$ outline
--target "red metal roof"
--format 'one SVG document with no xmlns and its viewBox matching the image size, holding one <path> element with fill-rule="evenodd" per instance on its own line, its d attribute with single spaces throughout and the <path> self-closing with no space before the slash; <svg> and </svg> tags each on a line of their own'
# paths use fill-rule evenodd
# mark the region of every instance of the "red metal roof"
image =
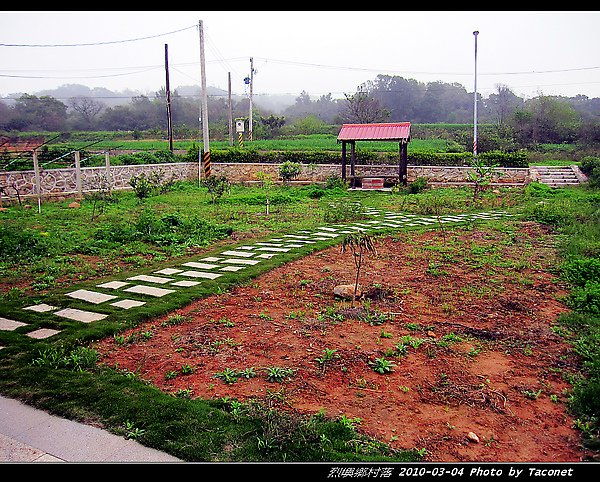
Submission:
<svg viewBox="0 0 600 482">
<path fill-rule="evenodd" d="M 397 141 L 410 139 L 410 122 L 400 122 L 398 123 L 383 123 L 361 124 L 343 124 L 337 139 L 338 141 L 357 140 L 395 140 Z"/>
</svg>

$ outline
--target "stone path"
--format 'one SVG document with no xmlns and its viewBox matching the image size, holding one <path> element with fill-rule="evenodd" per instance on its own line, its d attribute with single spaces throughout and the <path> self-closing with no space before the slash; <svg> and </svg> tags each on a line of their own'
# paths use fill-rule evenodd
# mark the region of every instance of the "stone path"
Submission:
<svg viewBox="0 0 600 482">
<path fill-rule="evenodd" d="M 103 307 L 111 306 L 126 310 L 134 309 L 144 305 L 151 300 L 165 297 L 180 290 L 195 286 L 203 282 L 210 281 L 260 263 L 275 256 L 295 250 L 318 241 L 329 240 L 357 231 L 370 232 L 419 226 L 434 226 L 440 224 L 499 219 L 510 215 L 503 211 L 495 211 L 472 214 L 446 215 L 439 218 L 373 210 L 367 210 L 367 214 L 374 218 L 370 220 L 325 226 L 310 230 L 304 230 L 263 241 L 228 249 L 216 254 L 158 270 L 150 274 L 141 274 L 124 279 L 100 283 L 92 289 L 78 289 L 66 294 L 70 299 L 90 305 L 88 309 L 55 306 L 43 303 L 29 306 L 22 309 L 40 313 L 47 313 L 54 317 L 88 323 L 104 319 L 110 316 L 111 310 L 106 311 Z M 42 339 L 58 334 L 60 330 L 41 328 L 24 334 L 34 339 Z M 12 331 L 28 324 L 23 322 L 0 317 L 0 330 Z"/>
</svg>

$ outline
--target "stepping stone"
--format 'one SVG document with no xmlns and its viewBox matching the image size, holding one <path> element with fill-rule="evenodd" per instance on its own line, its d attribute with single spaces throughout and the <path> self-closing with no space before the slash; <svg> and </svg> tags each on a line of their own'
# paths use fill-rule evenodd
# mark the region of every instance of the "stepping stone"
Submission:
<svg viewBox="0 0 600 482">
<path fill-rule="evenodd" d="M 338 234 L 322 232 L 317 232 L 313 234 L 316 236 L 321 236 L 319 237 L 325 236 L 330 238 L 334 238 L 340 235 Z"/>
<path fill-rule="evenodd" d="M 117 298 L 117 297 L 113 295 L 109 295 L 92 291 L 81 289 L 83 290 L 77 290 L 73 292 L 67 294 L 67 296 L 89 302 L 95 304 L 99 304 L 109 300 Z"/>
<path fill-rule="evenodd" d="M 189 287 L 194 286 L 200 284 L 199 282 L 188 280 L 183 280 L 179 281 L 172 283 L 172 285 L 182 287 Z"/>
<path fill-rule="evenodd" d="M 181 276 L 186 276 L 195 278 L 199 278 L 214 279 L 219 277 L 223 275 L 219 274 L 213 273 L 189 270 L 182 273 L 181 272 Z"/>
<path fill-rule="evenodd" d="M 284 247 L 289 249 L 292 248 L 299 248 L 304 247 L 304 245 L 294 244 L 289 244 Z"/>
<path fill-rule="evenodd" d="M 19 327 L 27 325 L 26 323 L 21 322 L 8 319 L 0 317 L 0 330 L 8 331 L 12 331 Z"/>
<path fill-rule="evenodd" d="M 258 255 L 257 258 L 269 259 L 278 254 L 279 253 L 265 253 Z"/>
<path fill-rule="evenodd" d="M 224 258 L 214 257 L 208 257 L 200 260 L 200 261 L 211 262 L 218 262 L 222 260 Z"/>
<path fill-rule="evenodd" d="M 228 256 L 233 256 L 250 257 L 254 256 L 254 255 L 253 251 L 252 253 L 241 251 L 226 251 L 220 254 L 222 254 Z"/>
<path fill-rule="evenodd" d="M 191 262 L 187 262 L 189 263 L 184 263 L 183 266 L 191 267 L 201 269 L 211 269 L 216 268 L 219 266 L 212 264 L 205 263 Z"/>
<path fill-rule="evenodd" d="M 284 245 L 281 243 L 262 243 L 260 242 L 255 244 L 259 246 L 274 247 L 281 247 Z"/>
<path fill-rule="evenodd" d="M 127 278 L 128 280 L 137 281 L 152 282 L 150 283 L 164 284 L 174 280 L 168 278 L 160 277 L 144 275 L 138 275 L 138 276 Z"/>
<path fill-rule="evenodd" d="M 309 237 L 308 236 L 292 235 L 284 235 L 284 237 L 286 237 L 298 239 L 309 239 Z"/>
<path fill-rule="evenodd" d="M 114 289 L 118 289 L 122 288 L 122 287 L 130 284 L 130 283 L 118 281 L 113 281 L 98 285 L 97 286 L 97 287 Z"/>
<path fill-rule="evenodd" d="M 182 271 L 181 269 L 167 268 L 154 272 L 157 274 L 171 275 L 179 273 Z"/>
<path fill-rule="evenodd" d="M 68 308 L 53 313 L 58 316 L 86 323 L 97 321 L 101 320 L 107 317 L 108 315 L 95 312 L 91 312 L 77 309 Z"/>
<path fill-rule="evenodd" d="M 53 306 L 43 303 L 39 304 L 30 306 L 22 309 L 27 310 L 38 312 L 45 312 L 52 311 L 58 309 L 57 307 Z"/>
<path fill-rule="evenodd" d="M 233 272 L 238 271 L 245 268 L 245 266 L 226 266 L 222 268 L 221 267 L 220 271 L 228 271 Z"/>
<path fill-rule="evenodd" d="M 257 249 L 259 250 L 257 251 L 267 251 L 282 252 L 286 252 L 290 250 L 291 249 L 286 248 L 270 247 L 262 247 Z"/>
<path fill-rule="evenodd" d="M 126 299 L 124 299 L 110 304 L 113 306 L 119 307 L 125 309 L 129 309 L 135 307 L 141 306 L 145 304 L 145 302 L 134 300 Z"/>
<path fill-rule="evenodd" d="M 28 336 L 35 339 L 44 339 L 54 335 L 60 332 L 59 330 L 50 329 L 46 328 L 40 328 L 42 329 L 35 330 L 26 334 Z"/>
<path fill-rule="evenodd" d="M 253 265 L 257 264 L 261 261 L 259 260 L 239 259 L 233 258 L 229 258 L 231 259 L 226 259 L 222 261 L 222 263 L 233 264 Z"/>
<path fill-rule="evenodd" d="M 251 250 L 255 249 L 255 246 L 241 246 L 237 249 Z"/>
<path fill-rule="evenodd" d="M 161 297 L 176 291 L 174 290 L 154 287 L 142 285 L 136 285 L 131 287 L 124 290 L 125 291 L 134 293 L 143 294 L 156 297 Z"/>
</svg>

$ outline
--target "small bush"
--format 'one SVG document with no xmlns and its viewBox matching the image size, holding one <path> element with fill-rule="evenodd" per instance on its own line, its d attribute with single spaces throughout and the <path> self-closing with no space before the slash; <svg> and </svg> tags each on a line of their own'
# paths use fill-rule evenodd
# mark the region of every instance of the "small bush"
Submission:
<svg viewBox="0 0 600 482">
<path fill-rule="evenodd" d="M 585 286 L 586 283 L 590 281 L 600 280 L 600 259 L 594 258 L 581 258 L 567 261 L 561 268 L 561 273 L 563 278 L 570 283 L 577 286 Z"/>
<path fill-rule="evenodd" d="M 591 281 L 582 286 L 577 286 L 573 288 L 566 301 L 567 305 L 572 309 L 581 313 L 600 314 L 600 282 L 596 281 Z"/>
<path fill-rule="evenodd" d="M 424 177 L 419 177 L 412 182 L 408 185 L 408 192 L 412 194 L 416 194 L 422 192 L 426 189 L 427 185 L 427 179 Z"/>
<path fill-rule="evenodd" d="M 302 170 L 302 165 L 299 163 L 287 161 L 280 165 L 279 171 L 279 175 L 285 184 L 286 183 L 297 177 L 301 174 Z"/>
</svg>

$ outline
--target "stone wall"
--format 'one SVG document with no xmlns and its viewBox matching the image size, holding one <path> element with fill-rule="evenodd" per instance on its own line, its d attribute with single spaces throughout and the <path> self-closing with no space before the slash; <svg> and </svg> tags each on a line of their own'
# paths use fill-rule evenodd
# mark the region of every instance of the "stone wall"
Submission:
<svg viewBox="0 0 600 482">
<path fill-rule="evenodd" d="M 129 180 L 140 173 L 159 172 L 165 179 L 186 180 L 198 180 L 198 163 L 172 163 L 166 164 L 118 166 L 57 169 L 40 169 L 41 198 L 49 198 L 67 196 L 80 196 L 97 190 L 106 182 L 110 182 L 111 188 L 117 190 L 130 189 Z M 279 182 L 279 164 L 239 163 L 212 163 L 211 167 L 213 175 L 226 176 L 232 183 L 258 183 L 264 175 L 275 182 Z M 416 166 L 408 166 L 408 181 L 412 182 L 419 177 L 425 177 L 431 185 L 442 184 L 455 185 L 468 184 L 467 173 L 472 169 L 468 167 Z M 15 199 L 19 196 L 23 198 L 37 195 L 34 171 L 2 171 L 0 175 L 1 199 Z M 294 180 L 295 184 L 307 184 L 315 182 L 324 182 L 331 176 L 341 177 L 341 165 L 324 164 L 322 165 L 303 165 L 301 175 Z M 383 177 L 390 184 L 398 181 L 398 166 L 390 165 L 356 165 L 355 175 L 361 177 Z M 499 185 L 524 185 L 530 181 L 529 168 L 498 168 L 493 183 Z M 346 166 L 348 179 L 350 174 L 350 166 Z"/>
</svg>

